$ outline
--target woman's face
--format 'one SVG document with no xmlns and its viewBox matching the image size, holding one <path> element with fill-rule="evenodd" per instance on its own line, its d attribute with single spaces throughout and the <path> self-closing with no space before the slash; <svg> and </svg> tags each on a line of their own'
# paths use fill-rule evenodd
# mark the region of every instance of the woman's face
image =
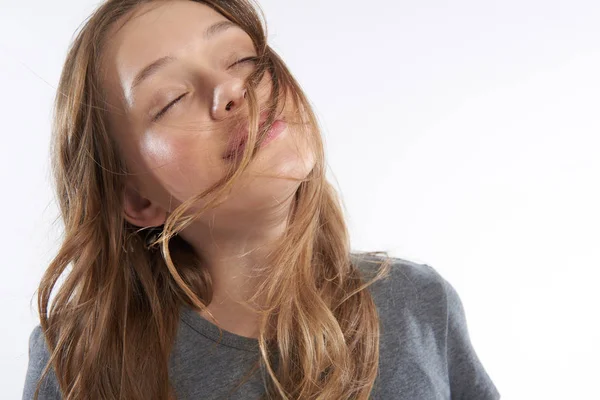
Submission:
<svg viewBox="0 0 600 400">
<path fill-rule="evenodd" d="M 206 5 L 193 2 L 177 0 L 144 4 L 135 9 L 134 16 L 123 25 L 114 26 L 104 49 L 103 67 L 106 73 L 102 82 L 106 91 L 110 109 L 108 128 L 124 154 L 132 174 L 130 182 L 141 195 L 168 212 L 190 197 L 199 194 L 223 176 L 232 160 L 222 158 L 248 117 L 242 81 L 256 67 L 252 60 L 237 62 L 257 55 L 251 37 L 238 27 L 227 23 L 227 19 Z M 236 185 L 225 203 L 204 218 L 219 218 L 218 223 L 239 227 L 260 215 L 257 211 L 270 209 L 295 192 L 300 182 L 282 177 L 305 178 L 314 166 L 314 156 L 309 140 L 291 125 L 284 124 L 285 128 L 275 139 L 259 149 L 247 172 Z M 260 105 L 265 106 L 272 89 L 270 77 L 267 72 L 257 89 Z M 258 176 L 261 174 L 281 175 L 282 178 Z M 286 109 L 280 118 L 285 120 L 285 114 L 293 110 Z M 160 59 L 159 63 L 149 69 L 145 68 Z"/>
</svg>

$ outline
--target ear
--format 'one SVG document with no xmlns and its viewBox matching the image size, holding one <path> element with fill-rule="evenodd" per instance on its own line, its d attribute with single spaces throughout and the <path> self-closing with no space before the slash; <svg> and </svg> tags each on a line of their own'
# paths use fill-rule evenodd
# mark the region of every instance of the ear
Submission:
<svg viewBox="0 0 600 400">
<path fill-rule="evenodd" d="M 134 182 L 130 180 L 127 181 L 123 196 L 123 208 L 124 218 L 133 225 L 140 227 L 150 227 L 162 225 L 165 221 L 168 213 L 158 204 L 148 199 L 141 195 Z"/>
</svg>

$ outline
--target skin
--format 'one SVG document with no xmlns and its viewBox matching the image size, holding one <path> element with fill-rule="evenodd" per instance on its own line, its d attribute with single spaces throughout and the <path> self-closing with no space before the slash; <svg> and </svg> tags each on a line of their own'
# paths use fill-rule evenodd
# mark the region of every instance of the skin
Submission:
<svg viewBox="0 0 600 400">
<path fill-rule="evenodd" d="M 134 19 L 114 25 L 104 50 L 103 67 L 105 74 L 102 81 L 111 110 L 108 123 L 109 130 L 126 160 L 131 171 L 124 196 L 124 217 L 132 224 L 142 227 L 162 225 L 173 209 L 187 199 L 204 191 L 225 173 L 228 161 L 221 159 L 240 121 L 239 116 L 248 117 L 242 82 L 255 65 L 251 61 L 232 66 L 238 59 L 257 55 L 250 37 L 240 28 L 227 29 L 207 39 L 202 35 L 208 27 L 226 18 L 207 6 L 189 1 L 176 0 L 172 2 L 143 4 L 134 10 Z M 257 319 L 239 300 L 248 298 L 257 282 L 248 278 L 254 267 L 264 265 L 265 256 L 273 249 L 271 242 L 284 232 L 295 192 L 301 182 L 283 177 L 305 178 L 314 166 L 315 160 L 309 143 L 290 123 L 278 138 L 259 150 L 247 172 L 233 189 L 224 204 L 206 213 L 179 234 L 204 258 L 214 284 L 214 297 L 208 308 L 225 330 L 247 337 L 257 337 Z M 162 67 L 132 91 L 130 87 L 134 76 L 148 64 L 169 53 L 178 59 Z M 260 104 L 265 104 L 272 89 L 270 77 L 266 74 L 258 89 Z M 188 93 L 156 122 L 150 121 L 151 117 L 180 95 Z M 261 173 L 282 176 L 265 178 Z M 284 116 L 292 110 L 285 109 Z"/>
</svg>

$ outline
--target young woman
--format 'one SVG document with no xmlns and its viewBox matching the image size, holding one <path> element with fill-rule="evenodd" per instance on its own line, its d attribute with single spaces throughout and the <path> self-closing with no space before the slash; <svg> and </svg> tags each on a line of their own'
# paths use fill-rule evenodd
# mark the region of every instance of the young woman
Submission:
<svg viewBox="0 0 600 400">
<path fill-rule="evenodd" d="M 40 323 L 31 333 L 24 399 L 351 399 L 497 399 L 501 397 L 471 347 L 462 304 L 454 288 L 430 266 L 387 256 L 383 252 L 352 253 L 340 203 L 331 185 L 325 180 L 325 161 L 317 121 L 301 89 L 277 54 L 267 45 L 264 24 L 248 0 L 161 1 L 109 0 L 98 8 L 81 29 L 69 51 L 59 83 L 53 126 L 53 171 L 65 231 L 62 245 L 43 278 L 38 291 Z M 51 293 L 61 275 L 65 278 L 50 304 Z"/>
</svg>

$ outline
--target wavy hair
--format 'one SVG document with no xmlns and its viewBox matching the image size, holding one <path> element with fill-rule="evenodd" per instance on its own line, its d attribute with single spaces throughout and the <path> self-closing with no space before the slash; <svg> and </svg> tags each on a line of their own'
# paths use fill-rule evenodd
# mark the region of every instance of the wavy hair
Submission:
<svg viewBox="0 0 600 400">
<path fill-rule="evenodd" d="M 123 195 L 128 164 L 108 133 L 107 110 L 99 67 L 108 30 L 146 0 L 109 0 L 101 4 L 83 24 L 69 48 L 59 82 L 53 109 L 51 167 L 65 235 L 37 290 L 40 323 L 50 355 L 35 392 L 36 400 L 44 378 L 52 367 L 64 399 L 176 399 L 176 394 L 169 377 L 168 361 L 177 330 L 182 304 L 203 311 L 212 299 L 212 282 L 201 257 L 177 234 L 208 209 L 215 207 L 251 161 L 258 143 L 274 120 L 278 105 L 291 100 L 304 133 L 316 144 L 316 166 L 298 186 L 286 229 L 262 272 L 264 278 L 249 302 L 261 298 L 259 337 L 259 358 L 249 373 L 262 366 L 267 372 L 264 399 L 368 399 L 377 376 L 379 355 L 379 317 L 368 286 L 388 274 L 390 257 L 372 260 L 381 268 L 368 283 L 351 257 L 349 237 L 341 203 L 332 185 L 325 178 L 325 160 L 318 122 L 304 93 L 279 56 L 266 43 L 266 27 L 259 15 L 260 7 L 249 0 L 199 0 L 240 26 L 252 39 L 260 58 L 256 68 L 246 79 L 249 126 L 248 145 L 243 152 L 241 161 L 205 192 L 188 199 L 169 215 L 158 235 L 150 237 L 154 246 L 146 246 L 149 230 L 134 226 L 123 218 Z M 274 89 L 269 100 L 269 115 L 265 129 L 258 127 L 259 109 L 255 87 L 265 72 L 269 70 Z M 210 198 L 203 209 L 186 214 L 199 199 Z M 51 302 L 51 293 L 59 286 Z"/>
</svg>

